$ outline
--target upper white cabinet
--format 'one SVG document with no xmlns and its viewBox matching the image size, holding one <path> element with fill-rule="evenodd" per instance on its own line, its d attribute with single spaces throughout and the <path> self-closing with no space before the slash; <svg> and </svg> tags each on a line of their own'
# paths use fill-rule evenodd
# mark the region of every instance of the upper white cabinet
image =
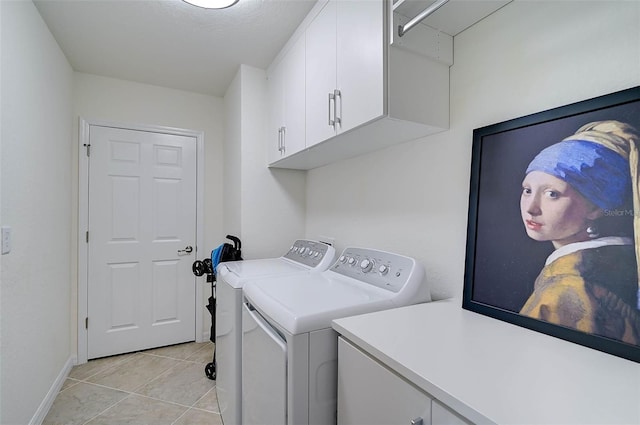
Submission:
<svg viewBox="0 0 640 425">
<path fill-rule="evenodd" d="M 268 77 L 269 117 L 268 132 L 268 159 L 270 163 L 300 151 L 305 148 L 305 41 L 304 35 L 295 41 L 280 61 L 271 67 Z"/>
<path fill-rule="evenodd" d="M 431 0 L 410 1 L 372 0 L 320 0 L 294 34 L 296 44 L 291 39 L 279 57 L 283 55 L 282 66 L 295 74 L 279 83 L 297 92 L 286 103 L 296 104 L 295 116 L 288 116 L 272 122 L 270 130 L 269 167 L 309 169 L 446 130 L 449 126 L 449 68 L 453 63 L 453 36 L 441 30 L 420 24 L 402 37 L 397 36 L 397 26 L 409 20 L 407 11 L 413 12 L 409 6 L 427 7 Z M 486 0 L 493 8 L 469 15 L 465 13 L 466 8 L 455 14 L 455 28 L 466 28 L 510 0 Z M 298 79 L 300 64 L 286 64 L 288 55 L 298 58 L 304 56 L 303 83 Z M 283 108 L 287 112 L 287 105 L 279 106 L 275 95 L 270 95 L 275 116 Z M 277 75 L 269 80 L 269 90 L 279 92 Z M 304 142 L 296 135 L 295 146 L 290 145 L 293 131 L 297 134 L 302 126 Z M 452 21 L 444 5 L 437 13 L 444 14 L 444 21 Z M 304 39 L 304 53 L 292 54 L 300 46 L 300 39 Z M 286 126 L 286 147 L 282 148 L 282 126 Z M 300 126 L 290 120 L 300 120 Z M 271 68 L 277 74 L 277 65 Z"/>
<path fill-rule="evenodd" d="M 267 86 L 268 98 L 268 116 L 267 143 L 268 161 L 271 163 L 285 156 L 284 149 L 282 148 L 283 138 L 284 117 L 283 96 L 284 70 L 282 60 L 278 64 L 274 65 L 268 74 L 268 82 Z"/>
<path fill-rule="evenodd" d="M 329 1 L 306 30 L 306 146 L 310 147 L 384 114 L 383 95 L 384 79 L 384 29 L 382 25 L 384 14 L 383 3 L 379 1 L 368 1 Z"/>
<path fill-rule="evenodd" d="M 306 30 L 306 82 L 306 132 L 307 144 L 310 146 L 335 135 L 335 104 L 334 90 L 336 86 L 336 46 L 337 42 L 336 25 L 336 1 L 327 3 Z"/>
</svg>

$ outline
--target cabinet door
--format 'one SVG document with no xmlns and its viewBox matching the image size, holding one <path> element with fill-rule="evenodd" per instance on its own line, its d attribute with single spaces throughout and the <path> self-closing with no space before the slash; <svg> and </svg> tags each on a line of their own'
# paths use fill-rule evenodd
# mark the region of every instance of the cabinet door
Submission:
<svg viewBox="0 0 640 425">
<path fill-rule="evenodd" d="M 306 146 L 312 146 L 335 135 L 335 127 L 329 124 L 329 120 L 333 118 L 333 107 L 328 95 L 333 93 L 336 88 L 336 1 L 329 1 L 308 27 L 306 31 Z"/>
<path fill-rule="evenodd" d="M 270 326 L 258 312 L 249 308 L 247 304 L 243 304 L 242 325 L 242 423 L 246 425 L 279 424 L 287 424 L 287 344 Z"/>
<path fill-rule="evenodd" d="M 384 78 L 385 74 L 384 57 L 384 2 L 380 0 L 337 1 L 337 88 L 341 94 L 338 100 L 338 116 L 341 122 L 337 129 L 338 133 L 349 130 L 384 114 Z"/>
<path fill-rule="evenodd" d="M 268 77 L 267 87 L 269 111 L 268 120 L 268 131 L 267 138 L 268 142 L 267 151 L 267 158 L 269 164 L 281 158 L 282 157 L 281 144 L 281 130 L 284 121 L 283 114 L 283 83 L 284 79 L 283 70 L 283 61 L 280 61 L 271 71 Z"/>
<path fill-rule="evenodd" d="M 439 425 L 470 425 L 470 423 L 453 412 L 446 407 L 435 400 L 432 400 L 432 423 Z"/>
<path fill-rule="evenodd" d="M 291 155 L 305 148 L 305 41 L 305 37 L 301 36 L 292 47 L 283 60 L 283 73 L 284 77 L 283 86 L 283 109 L 284 117 L 283 124 L 284 128 L 283 139 L 284 149 L 283 156 Z"/>
<path fill-rule="evenodd" d="M 412 420 L 422 419 L 424 425 L 429 425 L 431 421 L 431 399 L 417 388 L 394 373 L 343 339 L 339 337 L 338 350 L 338 404 L 337 421 L 338 425 L 377 425 L 410 424 Z"/>
</svg>

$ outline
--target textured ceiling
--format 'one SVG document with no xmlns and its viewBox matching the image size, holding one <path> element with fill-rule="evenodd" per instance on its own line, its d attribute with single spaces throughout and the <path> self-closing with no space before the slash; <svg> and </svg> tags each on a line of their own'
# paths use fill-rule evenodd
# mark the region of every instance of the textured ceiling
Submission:
<svg viewBox="0 0 640 425">
<path fill-rule="evenodd" d="M 230 9 L 208 10 L 195 7 L 178 0 L 147 1 L 143 0 L 36 0 L 34 3 L 72 66 L 76 71 L 223 97 L 240 64 L 266 69 L 276 55 L 315 3 L 315 0 L 242 0 Z"/>
</svg>

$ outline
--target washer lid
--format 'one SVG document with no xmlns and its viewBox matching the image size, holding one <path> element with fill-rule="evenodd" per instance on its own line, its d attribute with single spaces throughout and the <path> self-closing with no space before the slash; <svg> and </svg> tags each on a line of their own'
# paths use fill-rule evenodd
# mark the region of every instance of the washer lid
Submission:
<svg viewBox="0 0 640 425">
<path fill-rule="evenodd" d="M 269 278 L 246 282 L 243 291 L 245 296 L 253 306 L 286 331 L 294 335 L 331 327 L 331 320 L 393 307 L 394 305 L 390 292 L 329 271 L 318 274 L 311 274 Z"/>
<path fill-rule="evenodd" d="M 219 264 L 217 270 L 217 278 L 225 281 L 235 288 L 242 288 L 245 281 L 252 279 L 256 279 L 265 277 L 289 275 L 301 273 L 306 274 L 310 272 L 309 268 L 302 264 L 291 261 L 281 257 L 276 258 L 248 260 L 225 262 Z"/>
<path fill-rule="evenodd" d="M 235 289 L 242 288 L 245 280 L 278 275 L 288 275 L 298 273 L 322 272 L 330 267 L 333 262 L 336 250 L 332 247 L 320 242 L 298 238 L 283 257 L 273 258 L 244 260 L 220 263 L 217 268 L 216 273 L 217 279 L 224 280 Z"/>
</svg>

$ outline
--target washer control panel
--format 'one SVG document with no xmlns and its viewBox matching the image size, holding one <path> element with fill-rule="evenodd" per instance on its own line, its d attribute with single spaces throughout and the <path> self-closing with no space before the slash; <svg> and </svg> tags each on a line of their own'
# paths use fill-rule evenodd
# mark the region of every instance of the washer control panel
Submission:
<svg viewBox="0 0 640 425">
<path fill-rule="evenodd" d="M 416 261 L 412 258 L 389 252 L 365 248 L 358 248 L 350 247 L 345 249 L 332 266 L 330 270 L 361 281 L 396 293 L 402 290 L 411 280 L 417 278 L 413 272 L 417 266 Z"/>
<path fill-rule="evenodd" d="M 335 249 L 331 246 L 321 242 L 309 240 L 297 240 L 290 248 L 288 252 L 284 256 L 285 258 L 305 265 L 313 269 L 318 269 L 323 270 L 327 269 L 334 259 L 335 255 Z"/>
</svg>

